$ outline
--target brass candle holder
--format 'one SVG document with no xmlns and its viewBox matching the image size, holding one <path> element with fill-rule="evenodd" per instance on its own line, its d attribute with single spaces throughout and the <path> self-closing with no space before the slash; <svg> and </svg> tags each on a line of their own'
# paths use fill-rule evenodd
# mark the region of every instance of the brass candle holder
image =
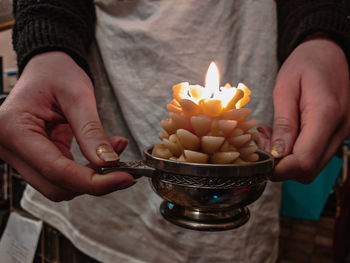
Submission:
<svg viewBox="0 0 350 263">
<path fill-rule="evenodd" d="M 179 226 L 190 229 L 208 231 L 218 231 L 232 229 L 236 228 L 246 223 L 250 218 L 249 210 L 246 206 L 257 200 L 262 194 L 265 188 L 267 181 L 273 172 L 274 164 L 274 158 L 268 153 L 258 150 L 259 159 L 257 162 L 245 164 L 206 164 L 190 163 L 168 160 L 152 156 L 152 147 L 144 149 L 143 156 L 143 160 L 127 162 L 122 162 L 117 166 L 100 168 L 100 173 L 104 174 L 113 171 L 125 171 L 130 173 L 136 178 L 143 176 L 149 177 L 153 189 L 160 197 L 164 199 L 160 207 L 160 211 L 165 219 Z"/>
</svg>

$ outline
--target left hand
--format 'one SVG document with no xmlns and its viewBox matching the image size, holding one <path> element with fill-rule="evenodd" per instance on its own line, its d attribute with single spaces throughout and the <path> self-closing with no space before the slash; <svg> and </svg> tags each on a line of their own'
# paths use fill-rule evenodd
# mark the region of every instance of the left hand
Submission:
<svg viewBox="0 0 350 263">
<path fill-rule="evenodd" d="M 322 169 L 334 155 L 341 144 L 350 133 L 350 102 L 349 69 L 347 60 L 343 51 L 336 43 L 329 39 L 321 37 L 315 37 L 307 40 L 300 44 L 290 55 L 280 69 L 274 91 L 274 122 L 272 131 L 266 127 L 259 128 L 263 136 L 258 142 L 263 149 L 272 146 L 271 153 L 276 157 L 281 158 L 271 179 L 275 181 L 281 181 L 293 179 L 302 183 L 311 183 Z"/>
</svg>

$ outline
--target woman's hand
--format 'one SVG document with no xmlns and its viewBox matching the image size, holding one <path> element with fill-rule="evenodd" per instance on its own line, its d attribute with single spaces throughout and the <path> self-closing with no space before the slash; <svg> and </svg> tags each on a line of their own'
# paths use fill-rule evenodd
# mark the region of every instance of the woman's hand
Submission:
<svg viewBox="0 0 350 263">
<path fill-rule="evenodd" d="M 20 173 L 26 181 L 48 198 L 55 201 L 69 200 L 80 194 L 102 195 L 113 191 L 131 186 L 134 182 L 133 177 L 127 173 L 115 172 L 104 175 L 96 174 L 94 169 L 90 167 L 116 164 L 119 160 L 117 152 L 121 152 L 126 146 L 128 141 L 121 137 L 107 138 L 99 119 L 97 111 L 92 82 L 87 75 L 67 54 L 60 52 L 51 52 L 38 55 L 32 58 L 26 66 L 21 77 L 0 109 L 0 158 L 6 161 Z M 84 166 L 74 162 L 69 149 L 74 134 L 84 155 L 91 163 L 89 167 Z"/>
<path fill-rule="evenodd" d="M 274 92 L 274 122 L 272 131 L 266 127 L 259 128 L 262 134 L 259 144 L 266 148 L 271 146 L 273 155 L 281 159 L 276 167 L 272 180 L 281 181 L 292 179 L 304 183 L 311 183 L 336 152 L 339 146 L 350 133 L 350 105 L 349 66 L 343 51 L 337 44 L 327 38 L 315 37 L 304 42 L 295 49 L 283 64 L 278 75 Z"/>
</svg>

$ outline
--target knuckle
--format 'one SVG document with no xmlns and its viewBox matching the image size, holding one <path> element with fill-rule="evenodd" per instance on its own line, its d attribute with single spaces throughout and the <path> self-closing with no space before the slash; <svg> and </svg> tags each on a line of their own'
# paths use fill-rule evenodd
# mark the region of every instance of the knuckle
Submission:
<svg viewBox="0 0 350 263">
<path fill-rule="evenodd" d="M 64 185 L 68 183 L 67 181 L 67 177 L 70 177 L 71 173 L 71 167 L 69 162 L 65 162 L 61 161 L 61 158 L 58 158 L 58 159 L 54 161 L 49 164 L 45 165 L 39 169 L 40 174 L 42 175 L 49 180 L 54 182 L 59 185 Z"/>
<path fill-rule="evenodd" d="M 66 92 L 70 93 L 66 95 L 69 96 L 71 101 L 76 101 L 74 102 L 81 104 L 82 102 L 83 104 L 85 99 L 88 99 L 90 94 L 85 89 L 82 88 L 78 89 L 70 89 Z"/>
<path fill-rule="evenodd" d="M 329 101 L 323 103 L 325 103 L 322 108 L 322 116 L 323 116 L 325 120 L 330 120 L 337 121 L 341 118 L 342 118 L 344 114 L 344 110 L 342 108 L 341 104 L 340 104 L 333 100 L 329 100 Z"/>
<path fill-rule="evenodd" d="M 65 194 L 64 196 L 61 192 L 53 190 L 52 191 L 44 193 L 43 193 L 45 197 L 54 202 L 58 202 L 65 201 Z"/>
<path fill-rule="evenodd" d="M 281 116 L 276 116 L 274 120 L 274 130 L 277 129 L 280 131 L 288 133 L 294 131 L 298 129 L 299 128 L 294 125 L 293 125 L 289 118 L 288 118 Z"/>
<path fill-rule="evenodd" d="M 95 137 L 100 134 L 103 133 L 103 129 L 101 123 L 98 121 L 89 121 L 82 126 L 80 130 L 81 134 L 85 137 Z"/>
<path fill-rule="evenodd" d="M 325 102 L 326 104 L 327 111 L 331 113 L 338 112 L 340 108 L 343 105 L 340 102 L 334 99 L 330 99 Z"/>
<path fill-rule="evenodd" d="M 83 85 L 80 85 L 79 88 L 71 88 L 71 86 L 66 84 L 64 79 L 63 82 L 59 82 L 53 83 L 53 86 L 59 96 L 65 98 L 69 98 L 69 101 L 74 101 L 78 102 L 82 100 L 82 99 L 86 94 L 86 92 Z"/>
<path fill-rule="evenodd" d="M 49 179 L 50 179 L 54 178 L 55 170 L 53 166 L 48 164 L 43 166 L 38 169 L 40 174 Z"/>
<path fill-rule="evenodd" d="M 106 185 L 103 185 L 99 183 L 95 180 L 93 175 L 91 175 L 90 179 L 88 182 L 86 189 L 86 193 L 95 196 L 101 196 L 106 194 L 110 192 L 112 192 L 111 191 L 110 187 L 106 187 Z"/>
<path fill-rule="evenodd" d="M 95 196 L 101 196 L 106 194 L 106 191 L 103 189 L 102 189 L 96 185 L 92 182 L 91 182 L 88 189 L 88 194 Z"/>
<path fill-rule="evenodd" d="M 306 178 L 313 177 L 313 176 L 315 173 L 317 166 L 317 165 L 316 161 L 310 158 L 303 158 L 299 160 L 299 168 L 300 174 L 301 176 Z"/>
<path fill-rule="evenodd" d="M 63 178 L 67 178 L 67 176 L 72 174 L 73 167 L 72 169 L 73 162 L 72 164 L 70 161 L 66 161 L 64 157 L 61 157 L 62 161 L 58 160 L 57 167 L 59 167 L 60 171 L 60 174 L 61 172 L 62 176 L 58 176 L 63 179 Z"/>
</svg>

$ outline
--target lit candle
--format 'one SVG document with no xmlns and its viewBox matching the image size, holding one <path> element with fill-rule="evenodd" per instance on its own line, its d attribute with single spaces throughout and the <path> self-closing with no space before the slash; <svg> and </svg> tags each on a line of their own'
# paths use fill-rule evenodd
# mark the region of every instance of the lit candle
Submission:
<svg viewBox="0 0 350 263">
<path fill-rule="evenodd" d="M 224 164 L 239 164 L 258 161 L 259 156 L 255 153 L 258 147 L 252 143 L 259 133 L 254 129 L 257 125 L 257 120 L 247 120 L 248 115 L 252 112 L 249 108 L 243 108 L 250 100 L 250 94 L 251 92 L 245 84 L 239 83 L 237 87 L 232 87 L 229 83 L 220 88 L 219 73 L 214 61 L 210 65 L 206 76 L 205 87 L 198 85 L 191 85 L 187 82 L 183 82 L 173 86 L 173 99 L 167 106 L 169 113 L 169 118 L 161 121 L 161 125 L 164 131 L 157 134 L 162 143 L 154 145 L 152 153 L 153 155 L 161 158 L 184 162 Z"/>
</svg>

